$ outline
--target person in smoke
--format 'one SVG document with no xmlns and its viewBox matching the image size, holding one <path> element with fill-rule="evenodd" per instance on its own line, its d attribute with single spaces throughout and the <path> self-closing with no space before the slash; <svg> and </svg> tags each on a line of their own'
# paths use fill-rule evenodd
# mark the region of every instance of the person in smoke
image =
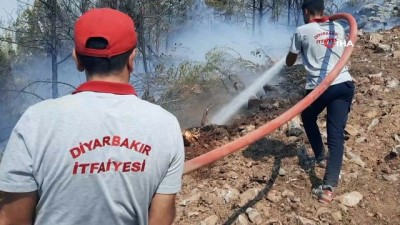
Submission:
<svg viewBox="0 0 400 225">
<path fill-rule="evenodd" d="M 120 224 L 157 225 L 172 224 L 175 216 L 175 205 L 176 193 L 180 192 L 184 159 L 184 147 L 179 123 L 175 117 L 160 107 L 139 99 L 134 89 L 129 83 L 130 74 L 133 70 L 136 51 L 137 39 L 133 20 L 126 14 L 112 9 L 105 8 L 90 10 L 79 18 L 75 25 L 75 48 L 73 52 L 78 71 L 85 71 L 88 81 L 79 86 L 73 94 L 56 99 L 44 101 L 29 108 L 19 120 L 11 135 L 0 166 L 0 190 L 4 192 L 0 210 L 0 225 L 41 224 L 39 225 L 103 225 Z"/>
<path fill-rule="evenodd" d="M 326 168 L 324 179 L 322 184 L 318 187 L 313 187 L 313 192 L 318 198 L 320 202 L 329 203 L 333 200 L 334 187 L 337 187 L 342 164 L 344 149 L 344 131 L 347 121 L 355 89 L 352 79 L 347 67 L 345 67 L 327 90 L 311 105 L 301 114 L 303 125 L 315 156 L 314 162 L 318 166 Z M 324 0 L 303 0 L 302 9 L 305 24 L 297 28 L 294 34 L 289 52 L 286 58 L 286 64 L 290 66 L 294 65 L 300 53 L 303 63 L 307 72 L 306 83 L 306 94 L 309 94 L 326 76 L 335 66 L 342 54 L 346 46 L 345 32 L 342 26 L 338 22 L 329 21 L 328 17 L 324 16 Z M 317 123 L 318 115 L 326 108 L 327 110 L 327 131 L 328 157 L 326 153 Z"/>
</svg>

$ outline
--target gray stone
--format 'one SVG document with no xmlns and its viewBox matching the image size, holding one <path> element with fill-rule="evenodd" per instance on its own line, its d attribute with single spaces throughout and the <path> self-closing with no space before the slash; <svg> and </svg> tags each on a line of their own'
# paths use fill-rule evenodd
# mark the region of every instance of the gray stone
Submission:
<svg viewBox="0 0 400 225">
<path fill-rule="evenodd" d="M 398 87 L 399 85 L 399 81 L 396 79 L 392 79 L 388 81 L 387 82 L 386 86 L 389 88 L 393 88 L 391 89 Z"/>
<path fill-rule="evenodd" d="M 363 195 L 360 193 L 356 191 L 351 192 L 347 193 L 346 193 L 338 197 L 338 199 L 340 202 L 342 204 L 349 207 L 353 207 L 359 204 L 362 199 L 363 199 Z"/>
<path fill-rule="evenodd" d="M 383 82 L 382 72 L 380 72 L 376 74 L 372 74 L 368 75 L 368 76 L 372 83 L 373 82 L 375 84 L 379 84 Z"/>
<path fill-rule="evenodd" d="M 339 211 L 337 211 L 331 214 L 334 220 L 338 222 L 343 220 L 342 213 Z"/>
<path fill-rule="evenodd" d="M 198 202 L 200 200 L 201 196 L 201 194 L 199 193 L 194 195 L 193 195 L 187 199 L 184 200 L 179 203 L 180 206 L 186 206 L 190 203 L 194 202 Z"/>
<path fill-rule="evenodd" d="M 282 199 L 281 194 L 280 194 L 276 191 L 273 190 L 271 191 L 267 194 L 267 200 L 272 201 L 270 202 L 276 203 L 280 201 Z"/>
<path fill-rule="evenodd" d="M 196 211 L 197 212 L 188 212 L 187 216 L 188 214 L 188 217 L 196 217 L 200 215 L 200 213 Z"/>
<path fill-rule="evenodd" d="M 225 202 L 228 203 L 232 201 L 236 201 L 239 197 L 240 193 L 237 189 L 229 187 L 229 186 L 226 187 L 227 189 L 222 190 L 222 195 Z"/>
<path fill-rule="evenodd" d="M 219 217 L 217 215 L 213 215 L 209 217 L 204 220 L 205 221 L 200 222 L 200 224 L 198 225 L 216 225 L 218 222 L 219 221 Z"/>
<path fill-rule="evenodd" d="M 369 37 L 369 41 L 372 43 L 377 44 L 382 42 L 384 37 L 384 36 L 378 33 L 371 33 Z"/>
<path fill-rule="evenodd" d="M 355 136 L 360 132 L 352 126 L 353 125 L 347 124 L 345 130 L 345 132 L 352 136 Z"/>
<path fill-rule="evenodd" d="M 364 168 L 366 164 L 362 161 L 361 157 L 357 155 L 349 150 L 347 150 L 346 153 L 346 157 L 350 159 L 350 162 L 352 162 Z"/>
<path fill-rule="evenodd" d="M 377 53 L 381 53 L 390 52 L 391 50 L 391 46 L 387 44 L 383 44 L 379 43 L 380 44 L 376 44 L 375 47 L 375 52 Z"/>
<path fill-rule="evenodd" d="M 296 136 L 296 137 L 300 136 L 303 132 L 303 130 L 301 128 L 301 121 L 299 117 L 295 117 L 290 121 L 288 125 L 287 136 Z"/>
<path fill-rule="evenodd" d="M 279 171 L 279 175 L 281 176 L 285 176 L 286 175 L 286 171 L 282 168 L 280 168 Z"/>
<path fill-rule="evenodd" d="M 246 214 L 247 214 L 250 221 L 255 224 L 261 224 L 263 220 L 263 219 L 260 213 L 256 210 L 252 208 L 248 208 L 247 210 L 246 208 Z"/>
<path fill-rule="evenodd" d="M 398 180 L 399 174 L 394 174 L 388 175 L 386 174 L 382 176 L 386 181 L 395 182 Z"/>
<path fill-rule="evenodd" d="M 239 197 L 239 201 L 238 206 L 242 207 L 250 201 L 254 199 L 257 195 L 261 189 L 257 188 L 251 188 L 242 193 Z"/>
<path fill-rule="evenodd" d="M 395 134 L 394 136 L 394 140 L 398 142 L 400 142 L 400 138 L 399 135 Z M 400 149 L 400 144 L 399 147 Z M 0 152 L 0 154 L 1 154 L 1 153 Z"/>
<path fill-rule="evenodd" d="M 373 119 L 371 123 L 368 127 L 368 130 L 372 130 L 375 126 L 379 124 L 380 121 L 379 118 L 374 118 L 376 119 Z"/>
<path fill-rule="evenodd" d="M 316 222 L 307 218 L 299 216 L 297 216 L 298 222 L 299 225 L 316 225 Z"/>
<path fill-rule="evenodd" d="M 400 145 L 398 145 L 392 149 L 389 155 L 393 158 L 394 158 L 400 155 Z"/>
<path fill-rule="evenodd" d="M 362 136 L 358 138 L 354 141 L 357 143 L 364 143 L 366 141 L 366 137 Z"/>
<path fill-rule="evenodd" d="M 249 225 L 250 223 L 246 217 L 242 215 L 239 215 L 239 216 L 235 222 L 234 221 L 234 225 Z"/>
</svg>

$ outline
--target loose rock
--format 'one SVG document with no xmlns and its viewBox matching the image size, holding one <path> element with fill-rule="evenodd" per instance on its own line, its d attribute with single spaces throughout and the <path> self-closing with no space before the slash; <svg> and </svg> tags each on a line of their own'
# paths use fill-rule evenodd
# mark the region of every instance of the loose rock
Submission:
<svg viewBox="0 0 400 225">
<path fill-rule="evenodd" d="M 389 88 L 395 88 L 399 86 L 399 81 L 397 79 L 393 79 L 388 81 L 387 82 L 386 86 Z"/>
<path fill-rule="evenodd" d="M 385 175 L 387 174 L 383 175 L 383 177 L 386 181 L 395 182 L 398 180 L 399 174 L 397 174 Z"/>
<path fill-rule="evenodd" d="M 270 191 L 267 196 L 267 199 L 272 202 L 275 203 L 279 202 L 282 198 L 281 196 L 278 192 L 273 190 L 274 191 Z"/>
<path fill-rule="evenodd" d="M 358 138 L 354 141 L 357 143 L 364 143 L 366 141 L 366 137 L 362 136 Z"/>
<path fill-rule="evenodd" d="M 301 225 L 316 225 L 316 222 L 312 220 L 308 219 L 304 217 L 298 216 L 297 219 L 298 219 L 298 223 Z"/>
<path fill-rule="evenodd" d="M 229 202 L 237 200 L 239 198 L 240 192 L 236 189 L 232 188 L 228 186 L 227 189 L 222 191 L 222 195 L 226 203 L 230 203 Z"/>
<path fill-rule="evenodd" d="M 250 223 L 245 216 L 241 215 L 239 215 L 239 216 L 235 222 L 234 225 L 249 225 Z"/>
<path fill-rule="evenodd" d="M 261 224 L 263 220 L 263 219 L 260 213 L 256 210 L 252 208 L 248 208 L 246 211 L 246 213 L 248 216 L 249 220 L 253 223 L 257 224 Z"/>
<path fill-rule="evenodd" d="M 400 145 L 397 145 L 397 146 L 393 148 L 389 154 L 390 157 L 393 158 L 394 158 L 400 155 Z"/>
<path fill-rule="evenodd" d="M 353 207 L 359 204 L 362 199 L 363 199 L 363 195 L 360 193 L 356 191 L 352 191 L 354 192 L 346 193 L 338 197 L 339 201 L 344 205 L 349 207 Z"/>
<path fill-rule="evenodd" d="M 238 203 L 239 207 L 242 207 L 250 201 L 254 199 L 256 197 L 260 190 L 259 188 L 251 188 L 253 189 L 249 189 L 244 192 L 239 196 L 240 202 Z"/>
<path fill-rule="evenodd" d="M 200 222 L 200 224 L 198 225 L 216 225 L 218 222 L 219 221 L 219 217 L 217 215 L 213 215 L 209 217 L 204 220 L 205 221 Z"/>
<path fill-rule="evenodd" d="M 350 162 L 352 162 L 364 168 L 365 166 L 365 162 L 362 161 L 361 157 L 357 155 L 354 153 L 353 153 L 349 150 L 347 150 L 346 153 L 346 157 L 350 159 Z"/>
<path fill-rule="evenodd" d="M 347 126 L 346 124 L 345 133 L 346 131 L 349 135 L 354 136 L 355 136 L 360 132 L 351 125 L 349 123 Z"/>
<path fill-rule="evenodd" d="M 375 120 L 374 118 L 368 128 L 368 130 L 372 130 L 377 124 L 379 124 L 380 121 L 379 118 L 375 118 Z"/>
<path fill-rule="evenodd" d="M 279 175 L 281 176 L 285 176 L 286 175 L 286 171 L 282 168 L 280 168 L 279 171 Z"/>
<path fill-rule="evenodd" d="M 180 206 L 187 206 L 189 203 L 194 202 L 198 202 L 200 200 L 201 196 L 201 194 L 199 193 L 194 195 L 193 195 L 189 198 L 184 200 L 179 203 Z"/>
<path fill-rule="evenodd" d="M 342 213 L 339 211 L 337 211 L 331 214 L 334 220 L 338 222 L 343 220 Z"/>
<path fill-rule="evenodd" d="M 387 44 L 383 44 L 379 43 L 375 45 L 375 52 L 378 53 L 390 52 L 391 50 L 391 46 Z"/>
<path fill-rule="evenodd" d="M 382 35 L 378 33 L 371 33 L 369 36 L 369 40 L 371 43 L 378 44 L 382 41 L 383 41 L 383 37 L 384 39 L 383 35 Z"/>
</svg>

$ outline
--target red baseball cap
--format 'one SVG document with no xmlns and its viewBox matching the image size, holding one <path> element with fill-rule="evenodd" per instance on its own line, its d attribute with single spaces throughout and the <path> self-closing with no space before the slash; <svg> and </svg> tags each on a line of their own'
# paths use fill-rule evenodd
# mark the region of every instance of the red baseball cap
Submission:
<svg viewBox="0 0 400 225">
<path fill-rule="evenodd" d="M 127 15 L 119 11 L 108 8 L 96 8 L 98 9 L 93 9 L 85 13 L 76 21 L 75 28 L 75 48 L 77 53 L 87 56 L 112 58 L 112 57 L 126 52 L 136 47 L 137 43 L 137 36 L 133 20 Z M 87 41 L 91 38 L 103 38 L 107 40 L 108 44 L 105 49 L 99 49 L 87 48 Z"/>
</svg>

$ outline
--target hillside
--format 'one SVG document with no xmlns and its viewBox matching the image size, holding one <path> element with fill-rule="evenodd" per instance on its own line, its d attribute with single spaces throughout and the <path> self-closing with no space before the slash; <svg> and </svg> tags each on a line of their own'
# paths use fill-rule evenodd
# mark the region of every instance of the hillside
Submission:
<svg viewBox="0 0 400 225">
<path fill-rule="evenodd" d="M 311 195 L 312 185 L 318 184 L 324 173 L 323 169 L 305 166 L 306 151 L 311 156 L 311 151 L 304 132 L 297 137 L 299 130 L 293 130 L 287 125 L 254 144 L 209 166 L 185 176 L 183 189 L 178 198 L 178 213 L 175 225 L 200 224 L 205 225 L 228 224 L 400 224 L 400 209 L 398 205 L 400 196 L 400 161 L 399 157 L 400 145 L 400 28 L 396 28 L 380 33 L 360 33 L 350 64 L 350 69 L 356 84 L 356 93 L 346 132 L 346 154 L 339 187 L 335 191 L 336 197 L 334 202 L 329 205 L 319 204 Z M 200 128 L 187 129 L 186 156 L 190 159 L 228 142 L 256 128 L 275 117 L 288 108 L 301 98 L 304 81 L 304 74 L 300 67 L 284 71 L 291 80 L 281 85 L 281 90 L 286 92 L 279 98 L 267 98 L 276 90 L 266 88 L 266 98 L 261 102 L 256 103 L 250 111 L 243 113 L 234 120 L 231 125 L 223 126 L 210 125 Z M 323 116 L 319 120 L 321 128 L 325 124 Z"/>
</svg>

